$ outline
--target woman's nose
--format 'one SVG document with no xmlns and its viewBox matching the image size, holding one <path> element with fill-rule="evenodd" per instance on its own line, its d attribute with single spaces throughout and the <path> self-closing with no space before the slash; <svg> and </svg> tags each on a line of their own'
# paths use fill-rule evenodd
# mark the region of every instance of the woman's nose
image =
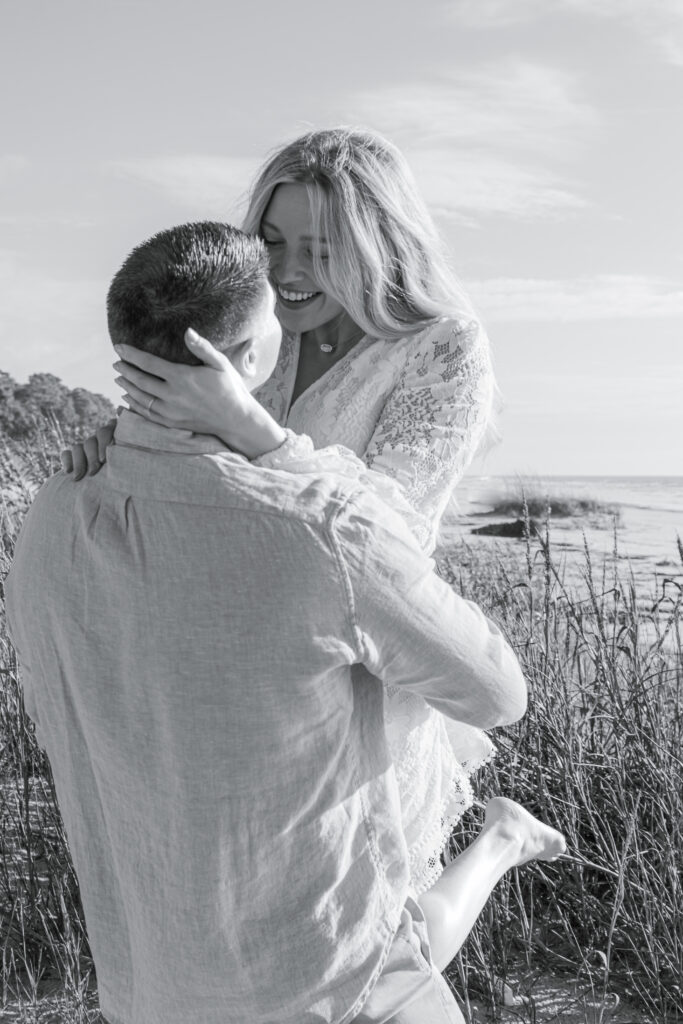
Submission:
<svg viewBox="0 0 683 1024">
<path fill-rule="evenodd" d="M 290 247 L 283 247 L 276 264 L 278 269 L 278 277 L 281 283 L 293 283 L 304 276 L 300 260 L 296 250 Z"/>
</svg>

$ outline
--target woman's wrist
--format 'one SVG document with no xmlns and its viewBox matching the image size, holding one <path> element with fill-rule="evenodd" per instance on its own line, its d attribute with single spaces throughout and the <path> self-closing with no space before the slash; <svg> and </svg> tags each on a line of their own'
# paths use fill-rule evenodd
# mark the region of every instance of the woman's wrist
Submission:
<svg viewBox="0 0 683 1024">
<path fill-rule="evenodd" d="M 283 444 L 287 436 L 285 431 L 273 418 L 256 399 L 249 395 L 244 411 L 237 425 L 233 423 L 230 428 L 221 432 L 220 437 L 230 447 L 251 460 L 275 450 Z"/>
</svg>

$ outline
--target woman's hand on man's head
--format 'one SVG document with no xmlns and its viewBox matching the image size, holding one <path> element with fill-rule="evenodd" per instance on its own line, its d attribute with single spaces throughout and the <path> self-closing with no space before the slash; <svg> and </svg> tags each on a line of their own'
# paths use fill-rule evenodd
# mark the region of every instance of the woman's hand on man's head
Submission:
<svg viewBox="0 0 683 1024">
<path fill-rule="evenodd" d="M 185 335 L 188 348 L 201 359 L 203 365 L 197 366 L 171 362 L 136 348 L 124 345 L 115 347 L 122 360 L 113 365 L 120 375 L 114 380 L 124 393 L 123 397 L 131 410 L 151 421 L 167 427 L 220 436 L 229 434 L 236 418 L 244 415 L 244 410 L 249 394 L 241 378 L 226 356 L 191 329 Z"/>
<path fill-rule="evenodd" d="M 190 328 L 185 335 L 187 347 L 203 361 L 201 366 L 174 363 L 130 346 L 116 346 L 121 359 L 113 365 L 120 372 L 115 382 L 122 388 L 128 408 L 145 418 L 162 426 L 218 436 L 228 446 L 252 459 L 282 444 L 284 432 L 251 395 L 242 379 L 227 357 Z M 61 454 L 62 468 L 77 480 L 97 473 L 106 459 L 106 448 L 113 438 L 115 421 L 111 421 L 82 443 L 77 443 Z"/>
</svg>

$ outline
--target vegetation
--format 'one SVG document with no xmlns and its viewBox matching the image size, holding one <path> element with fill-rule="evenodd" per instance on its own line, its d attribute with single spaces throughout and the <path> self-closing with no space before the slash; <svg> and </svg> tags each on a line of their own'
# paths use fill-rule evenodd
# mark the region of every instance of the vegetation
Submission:
<svg viewBox="0 0 683 1024">
<path fill-rule="evenodd" d="M 55 423 L 65 435 L 86 436 L 116 414 L 112 403 L 102 395 L 94 394 L 82 388 L 70 390 L 54 375 L 47 373 L 32 374 L 26 384 L 19 384 L 6 372 L 0 370 L 0 434 L 11 440 L 32 441 L 33 437 L 44 429 L 45 418 Z"/>
<path fill-rule="evenodd" d="M 529 866 L 503 880 L 452 972 L 457 985 L 481 991 L 494 1006 L 503 980 L 515 978 L 530 1001 L 520 1018 L 535 1021 L 534 988 L 544 970 L 573 979 L 578 990 L 599 1006 L 597 1021 L 624 996 L 641 1011 L 641 1021 L 674 1022 L 683 1016 L 683 760 L 683 649 L 681 643 L 681 586 L 670 581 L 644 605 L 632 579 L 620 580 L 614 564 L 595 567 L 586 548 L 582 585 L 569 590 L 554 560 L 546 523 L 545 536 L 528 540 L 522 560 L 511 551 L 462 547 L 441 561 L 441 571 L 461 593 L 482 605 L 506 632 L 519 657 L 530 687 L 529 709 L 523 721 L 495 736 L 500 755 L 481 778 L 480 797 L 501 793 L 515 799 L 566 835 L 569 855 L 555 864 Z M 452 841 L 458 850 L 473 836 L 473 825 L 466 823 Z"/>
<path fill-rule="evenodd" d="M 621 580 L 611 565 L 594 566 L 586 550 L 582 587 L 570 592 L 556 566 L 547 532 L 520 545 L 521 553 L 461 545 L 440 559 L 439 570 L 459 592 L 481 604 L 507 633 L 524 667 L 532 695 L 525 720 L 495 735 L 500 756 L 482 775 L 479 798 L 498 792 L 515 798 L 566 834 L 569 854 L 559 862 L 516 870 L 499 885 L 468 944 L 448 970 L 470 1020 L 480 1020 L 474 1001 L 477 996 L 495 1019 L 502 1019 L 501 983 L 512 982 L 529 1001 L 515 1009 L 515 1019 L 540 1023 L 535 1000 L 539 973 L 563 974 L 597 997 L 599 1021 L 617 994 L 629 999 L 644 1020 L 672 1024 L 683 1016 L 683 831 L 681 592 L 667 583 L 645 612 L 632 580 Z M 15 657 L 0 616 L 0 929 L 2 938 L 1 1019 L 72 1024 L 99 1021 L 94 975 L 80 899 L 47 759 L 35 742 L 33 727 L 24 710 Z M 35 487 L 57 464 L 54 454 L 63 442 L 51 426 L 43 427 L 42 440 L 18 457 L 14 448 L 0 459 L 0 494 L 8 494 L 0 528 L 0 580 L 9 567 L 15 535 Z M 453 839 L 454 850 L 469 841 L 478 824 L 470 816 Z"/>
<path fill-rule="evenodd" d="M 514 491 L 494 497 L 491 503 L 492 507 L 485 515 L 511 515 L 520 519 L 526 514 L 533 520 L 543 520 L 548 516 L 555 518 L 579 517 L 619 519 L 621 513 L 619 505 L 602 502 L 592 498 L 547 493 L 540 483 L 530 486 L 528 481 L 520 481 Z"/>
</svg>

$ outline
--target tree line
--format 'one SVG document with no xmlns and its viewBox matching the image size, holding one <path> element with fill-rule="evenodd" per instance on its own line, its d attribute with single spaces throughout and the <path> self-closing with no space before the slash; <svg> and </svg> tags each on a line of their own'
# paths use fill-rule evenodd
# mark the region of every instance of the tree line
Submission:
<svg viewBox="0 0 683 1024">
<path fill-rule="evenodd" d="M 114 405 L 105 397 L 82 388 L 69 389 L 57 376 L 49 373 L 35 373 L 30 376 L 27 383 L 21 384 L 15 381 L 9 373 L 0 370 L 0 433 L 15 441 L 29 441 L 44 430 L 46 421 L 57 425 L 65 438 L 84 437 L 117 414 Z"/>
</svg>

